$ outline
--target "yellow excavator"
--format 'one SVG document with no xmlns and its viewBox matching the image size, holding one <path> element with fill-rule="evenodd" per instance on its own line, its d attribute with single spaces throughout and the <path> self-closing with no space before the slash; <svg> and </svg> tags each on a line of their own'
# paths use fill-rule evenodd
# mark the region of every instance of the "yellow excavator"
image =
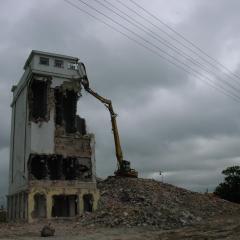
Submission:
<svg viewBox="0 0 240 240">
<path fill-rule="evenodd" d="M 105 98 L 101 96 L 90 88 L 85 66 L 83 63 L 79 62 L 77 68 L 78 66 L 78 72 L 80 76 L 79 78 L 81 83 L 85 90 L 86 91 L 103 103 L 107 108 L 109 110 L 111 119 L 113 135 L 114 135 L 115 149 L 118 166 L 118 169 L 114 172 L 115 176 L 124 177 L 130 177 L 137 178 L 138 176 L 138 172 L 130 167 L 130 162 L 126 160 L 123 159 L 123 155 L 121 146 L 120 141 L 120 139 L 118 131 L 116 119 L 117 115 L 114 111 L 113 108 L 111 100 Z"/>
</svg>

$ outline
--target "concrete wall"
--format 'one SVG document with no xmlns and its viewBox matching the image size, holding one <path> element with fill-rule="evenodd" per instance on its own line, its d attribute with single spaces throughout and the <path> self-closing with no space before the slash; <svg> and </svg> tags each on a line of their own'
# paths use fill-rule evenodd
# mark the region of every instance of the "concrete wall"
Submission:
<svg viewBox="0 0 240 240">
<path fill-rule="evenodd" d="M 54 152 L 54 135 L 55 131 L 54 114 L 54 109 L 51 109 L 50 114 L 50 120 L 46 122 L 44 121 L 36 123 L 35 122 L 31 122 L 31 152 L 33 153 L 37 153 L 42 154 L 40 153 L 53 154 Z"/>
<path fill-rule="evenodd" d="M 19 94 L 18 100 L 14 103 L 13 108 L 13 115 L 12 132 L 12 136 L 10 152 L 11 159 L 10 160 L 10 184 L 9 189 L 10 193 L 18 191 L 26 185 L 26 178 L 25 174 L 26 166 L 25 162 L 27 143 L 26 144 L 27 126 L 27 98 L 27 88 L 24 88 L 20 95 Z"/>
<path fill-rule="evenodd" d="M 12 220 L 16 221 L 19 220 L 23 221 L 23 220 L 27 221 L 28 213 L 27 215 L 28 209 L 28 196 L 27 192 L 22 191 L 22 192 L 15 193 L 14 195 L 8 196 L 8 200 L 7 198 L 8 204 L 7 203 L 8 207 L 7 216 L 8 221 L 12 221 Z"/>
<path fill-rule="evenodd" d="M 12 105 L 12 109 L 11 122 L 11 128 L 10 143 L 9 164 L 9 179 L 8 192 L 11 193 L 12 191 L 11 187 L 12 189 L 13 175 L 13 159 L 14 143 L 14 138 L 13 138 L 15 131 L 15 105 L 16 104 Z"/>
</svg>

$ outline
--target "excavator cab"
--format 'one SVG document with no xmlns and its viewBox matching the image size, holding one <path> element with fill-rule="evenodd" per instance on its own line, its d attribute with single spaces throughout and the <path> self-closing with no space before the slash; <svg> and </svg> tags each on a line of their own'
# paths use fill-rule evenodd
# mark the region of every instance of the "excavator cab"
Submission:
<svg viewBox="0 0 240 240">
<path fill-rule="evenodd" d="M 121 164 L 119 166 L 118 170 L 117 170 L 114 172 L 115 176 L 124 177 L 130 177 L 137 178 L 138 176 L 138 172 L 133 169 L 131 169 L 130 164 L 130 162 L 126 160 L 122 160 Z"/>
<path fill-rule="evenodd" d="M 115 176 L 124 177 L 132 177 L 137 178 L 138 176 L 138 172 L 133 169 L 131 169 L 129 161 L 123 160 L 123 155 L 121 147 L 119 134 L 118 131 L 116 119 L 117 115 L 114 111 L 113 108 L 111 100 L 105 98 L 101 96 L 90 88 L 85 66 L 84 64 L 79 62 L 78 65 L 78 70 L 80 77 L 80 81 L 86 91 L 103 103 L 108 109 L 110 114 L 112 126 L 112 129 L 114 137 L 115 148 L 116 156 L 118 163 L 118 169 L 114 172 Z"/>
</svg>

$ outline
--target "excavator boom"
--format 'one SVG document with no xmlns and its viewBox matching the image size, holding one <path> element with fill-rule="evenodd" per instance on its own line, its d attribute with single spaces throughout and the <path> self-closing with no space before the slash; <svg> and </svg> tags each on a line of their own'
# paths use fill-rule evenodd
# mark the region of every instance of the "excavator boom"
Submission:
<svg viewBox="0 0 240 240">
<path fill-rule="evenodd" d="M 112 129 L 114 137 L 115 147 L 115 151 L 118 162 L 119 166 L 123 160 L 123 155 L 121 147 L 120 140 L 118 132 L 117 124 L 116 119 L 117 115 L 114 111 L 113 109 L 111 100 L 105 98 L 101 96 L 90 88 L 86 89 L 85 90 L 103 103 L 108 109 L 110 113 L 111 121 L 112 125 Z"/>
<path fill-rule="evenodd" d="M 101 96 L 90 88 L 89 86 L 89 82 L 87 77 L 85 68 L 84 64 L 80 63 L 79 70 L 80 76 L 80 81 L 86 91 L 93 96 L 103 103 L 106 106 L 110 113 L 112 127 L 113 135 L 114 135 L 115 151 L 118 164 L 118 170 L 114 172 L 116 176 L 131 177 L 138 177 L 138 172 L 133 169 L 130 168 L 130 162 L 125 160 L 123 160 L 123 155 L 117 126 L 117 122 L 116 120 L 117 114 L 114 112 L 111 100 L 105 98 Z"/>
</svg>

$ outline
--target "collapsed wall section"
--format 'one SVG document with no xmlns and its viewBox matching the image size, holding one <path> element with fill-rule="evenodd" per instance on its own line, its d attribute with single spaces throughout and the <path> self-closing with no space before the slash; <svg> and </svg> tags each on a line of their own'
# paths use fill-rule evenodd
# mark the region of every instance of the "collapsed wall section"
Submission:
<svg viewBox="0 0 240 240">
<path fill-rule="evenodd" d="M 29 176 L 29 180 L 81 180 L 79 181 L 91 180 L 92 174 L 92 164 L 90 158 L 78 157 L 65 157 L 65 158 L 61 155 L 49 155 L 31 154 L 28 165 Z"/>
<path fill-rule="evenodd" d="M 47 147 L 54 144 L 50 149 L 35 149 L 29 156 L 27 165 L 28 167 L 28 176 L 29 180 L 72 180 L 89 181 L 93 180 L 94 159 L 94 150 L 92 150 L 93 137 L 93 135 L 87 133 L 85 119 L 77 115 L 77 103 L 79 99 L 81 87 L 79 83 L 74 81 L 59 81 L 59 84 L 56 80 L 49 77 L 37 75 L 33 77 L 29 87 L 29 119 L 34 127 L 38 129 L 38 135 L 42 135 L 44 132 L 39 130 L 46 128 L 48 132 L 46 134 L 52 135 L 53 143 L 49 143 Z M 48 141 L 48 135 L 44 136 L 36 136 L 44 141 Z M 44 143 L 34 144 L 39 146 L 45 144 Z M 54 126 L 49 128 L 45 126 Z"/>
</svg>

